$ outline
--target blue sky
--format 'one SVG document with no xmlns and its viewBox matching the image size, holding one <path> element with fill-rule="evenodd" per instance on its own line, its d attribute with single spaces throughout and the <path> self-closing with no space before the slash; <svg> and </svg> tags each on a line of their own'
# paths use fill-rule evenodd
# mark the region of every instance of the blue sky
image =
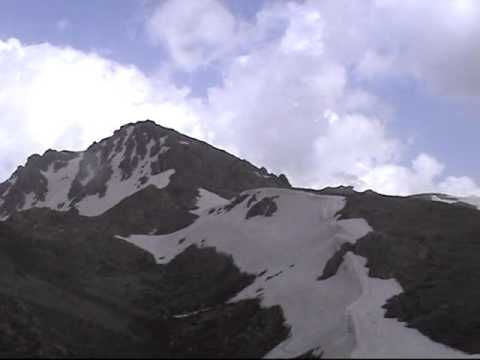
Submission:
<svg viewBox="0 0 480 360">
<path fill-rule="evenodd" d="M 91 142 L 109 134 L 123 123 L 148 118 L 206 140 L 277 172 L 285 172 L 298 185 L 319 187 L 343 183 L 398 194 L 428 191 L 441 191 L 462 195 L 479 194 L 480 168 L 477 164 L 480 100 L 480 4 L 474 0 L 365 0 L 260 1 L 246 0 L 174 0 L 156 1 L 126 0 L 80 1 L 58 0 L 1 0 L 0 5 L 0 73 L 0 86 L 0 138 L 3 157 L 0 161 L 0 178 L 5 179 L 31 152 L 44 152 L 48 147 L 82 149 Z"/>
</svg>

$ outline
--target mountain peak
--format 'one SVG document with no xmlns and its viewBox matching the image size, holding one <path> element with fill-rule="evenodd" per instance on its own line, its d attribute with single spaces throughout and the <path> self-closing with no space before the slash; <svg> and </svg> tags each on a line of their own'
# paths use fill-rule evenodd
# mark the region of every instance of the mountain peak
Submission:
<svg viewBox="0 0 480 360">
<path fill-rule="evenodd" d="M 35 154 L 29 157 L 24 167 L 20 167 L 9 180 L 0 185 L 0 216 L 6 218 L 16 211 L 26 210 L 35 207 L 45 207 L 60 211 L 67 211 L 74 208 L 78 210 L 81 215 L 94 216 L 102 215 L 128 198 L 150 186 L 169 192 L 175 191 L 186 212 L 196 209 L 196 199 L 200 194 L 202 189 L 226 200 L 242 191 L 258 187 L 291 187 L 285 175 L 278 176 L 271 174 L 264 168 L 260 169 L 245 161 L 201 141 L 192 138 L 157 124 L 150 119 L 124 125 L 114 132 L 112 136 L 92 144 L 87 150 L 79 152 L 48 150 L 42 155 Z"/>
</svg>

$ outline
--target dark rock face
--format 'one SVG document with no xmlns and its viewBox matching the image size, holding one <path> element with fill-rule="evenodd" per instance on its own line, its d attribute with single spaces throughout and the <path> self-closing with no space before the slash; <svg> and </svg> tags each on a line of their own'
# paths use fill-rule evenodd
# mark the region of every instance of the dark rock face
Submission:
<svg viewBox="0 0 480 360">
<path fill-rule="evenodd" d="M 320 192 L 327 193 L 330 195 L 334 195 L 345 196 L 355 194 L 355 192 L 353 186 L 339 186 L 337 187 L 328 187 L 321 190 Z"/>
<path fill-rule="evenodd" d="M 397 318 L 434 340 L 469 353 L 480 353 L 480 308 L 477 304 L 480 300 L 480 288 L 476 285 L 480 279 L 479 251 L 480 247 L 480 214 L 478 210 L 463 206 L 456 206 L 414 198 L 387 197 L 372 193 L 357 193 L 348 197 L 347 205 L 341 213 L 343 218 L 365 218 L 375 230 L 357 242 L 352 251 L 368 260 L 367 265 L 370 271 L 370 276 L 387 279 L 394 278 L 399 281 L 404 290 L 402 294 L 390 299 L 386 306 L 387 316 Z"/>
<path fill-rule="evenodd" d="M 4 202 L 0 207 L 0 216 L 8 216 L 24 206 L 28 194 L 33 195 L 35 200 L 41 205 L 48 191 L 48 181 L 44 174 L 52 166 L 55 171 L 62 171 L 72 166 L 69 182 L 63 186 L 67 186 L 65 202 L 58 204 L 58 210 L 66 210 L 74 207 L 88 196 L 104 197 L 110 181 L 124 181 L 139 177 L 136 186 L 140 191 L 150 177 L 171 169 L 176 170 L 167 188 L 170 193 L 183 193 L 183 204 L 189 202 L 189 211 L 193 209 L 198 189 L 203 188 L 228 199 L 246 190 L 262 187 L 291 187 L 284 175 L 278 177 L 254 166 L 206 143 L 190 138 L 175 131 L 160 126 L 149 120 L 124 126 L 115 132 L 113 136 L 92 145 L 85 152 L 59 152 L 51 150 L 41 156 L 37 155 L 30 157 L 25 167 L 20 167 L 10 180 L 0 185 L 0 197 Z M 120 175 L 118 179 L 112 177 L 117 171 Z M 77 160 L 78 164 L 72 165 L 73 160 Z"/>
<path fill-rule="evenodd" d="M 230 304 L 225 302 L 251 283 L 256 276 L 239 272 L 230 257 L 216 252 L 213 248 L 190 247 L 167 265 L 156 265 L 152 256 L 124 241 L 86 230 L 90 225 L 77 222 L 77 226 L 58 227 L 57 216 L 66 216 L 46 209 L 34 209 L 14 216 L 5 224 L 0 224 L 0 353 L 2 357 L 14 356 L 41 357 L 132 357 L 139 358 L 196 357 L 262 357 L 290 334 L 279 307 L 261 308 L 258 299 Z M 35 213 L 35 221 L 30 219 L 31 213 Z M 71 219 L 79 215 L 70 214 Z"/>
<path fill-rule="evenodd" d="M 258 300 L 246 300 L 235 304 L 225 304 L 213 309 L 198 314 L 189 319 L 176 319 L 167 323 L 169 330 L 168 338 L 171 345 L 170 350 L 175 357 L 184 358 L 260 358 L 267 354 L 272 348 L 272 344 L 276 345 L 288 337 L 289 330 L 283 323 L 283 315 L 281 309 L 277 306 L 264 310 L 260 308 Z M 164 321 L 161 326 L 166 326 Z M 156 324 L 152 324 L 154 328 Z"/>
<path fill-rule="evenodd" d="M 127 336 L 107 330 L 97 324 L 80 319 L 27 301 L 0 294 L 0 358 L 54 358 L 87 357 L 111 357 L 126 358 L 130 355 L 134 355 L 133 349 L 137 349 L 138 353 L 142 352 L 140 345 Z"/>
<path fill-rule="evenodd" d="M 275 197 L 265 197 L 252 206 L 248 211 L 246 215 L 247 220 L 253 217 L 260 216 L 271 217 L 278 210 L 278 206 L 275 202 Z"/>
<path fill-rule="evenodd" d="M 341 247 L 332 257 L 326 264 L 322 274 L 318 279 L 319 281 L 326 280 L 332 277 L 337 274 L 338 270 L 343 262 L 345 255 L 349 252 L 355 250 L 355 245 L 348 243 L 344 243 Z"/>
<path fill-rule="evenodd" d="M 10 180 L 0 184 L 0 197 L 4 202 L 0 207 L 0 216 L 4 216 L 22 208 L 25 205 L 26 195 L 30 193 L 35 194 L 37 200 L 44 201 L 48 190 L 46 180 L 42 173 L 48 170 L 51 165 L 55 169 L 62 168 L 65 164 L 79 156 L 78 153 L 64 151 L 60 152 L 52 150 L 48 150 L 43 156 L 33 155 L 29 157 L 26 164 L 17 168 Z"/>
<path fill-rule="evenodd" d="M 243 194 L 236 196 L 230 203 L 224 206 L 221 210 L 224 211 L 228 212 L 235 208 L 237 206 L 243 203 L 249 196 L 248 194 Z"/>
<path fill-rule="evenodd" d="M 200 309 L 209 308 L 219 304 L 223 304 L 254 281 L 255 276 L 241 273 L 234 265 L 233 259 L 227 255 L 219 256 L 214 248 L 191 246 L 165 266 L 166 274 L 162 282 L 158 286 L 162 288 L 162 299 L 151 299 L 147 302 L 154 304 L 162 304 L 162 309 L 173 314 L 179 314 L 193 312 Z M 172 304 L 169 309 L 165 309 L 164 303 Z"/>
</svg>

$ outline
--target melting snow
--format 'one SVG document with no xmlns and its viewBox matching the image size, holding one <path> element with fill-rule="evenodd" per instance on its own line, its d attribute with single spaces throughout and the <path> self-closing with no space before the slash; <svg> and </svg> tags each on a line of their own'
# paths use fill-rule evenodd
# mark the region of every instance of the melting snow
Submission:
<svg viewBox="0 0 480 360">
<path fill-rule="evenodd" d="M 110 160 L 113 172 L 107 184 L 107 190 L 105 195 L 101 197 L 97 194 L 86 197 L 79 202 L 76 206 L 80 214 L 86 216 L 97 216 L 102 214 L 116 205 L 124 199 L 149 186 L 153 185 L 160 189 L 165 188 L 169 184 L 171 176 L 175 174 L 175 169 L 170 169 L 155 175 L 151 174 L 151 159 L 149 156 L 151 149 L 154 145 L 153 139 L 147 146 L 147 155 L 144 159 L 140 161 L 133 173 L 128 179 L 122 180 L 122 173 L 119 166 L 124 158 L 126 150 L 126 143 L 128 136 L 124 138 L 124 147 L 123 151 L 114 155 Z M 165 140 L 165 137 L 161 139 L 162 144 Z M 131 155 L 135 157 L 135 150 Z M 146 179 L 145 183 L 141 179 Z"/>
<path fill-rule="evenodd" d="M 47 170 L 41 172 L 44 177 L 47 181 L 47 190 L 44 200 L 39 200 L 34 192 L 25 194 L 25 201 L 23 206 L 17 210 L 25 210 L 30 209 L 33 207 L 45 207 L 61 211 L 65 211 L 69 208 L 67 203 L 69 190 L 74 179 L 79 170 L 80 162 L 82 158 L 82 154 L 79 154 L 77 157 L 71 160 L 63 167 L 56 170 L 54 164 L 52 163 Z"/>
<path fill-rule="evenodd" d="M 457 199 L 443 198 L 438 197 L 440 196 L 434 195 L 431 198 L 432 201 L 442 202 L 450 204 L 457 203 L 458 201 Z"/>
<path fill-rule="evenodd" d="M 114 150 L 122 141 L 122 151 L 112 153 L 107 161 L 114 171 L 106 184 L 107 190 L 105 196 L 101 197 L 97 194 L 86 197 L 76 204 L 80 214 L 87 216 L 97 216 L 112 208 L 124 199 L 149 186 L 153 185 L 160 189 L 165 187 L 169 184 L 171 176 L 175 174 L 175 169 L 169 169 L 158 174 L 152 175 L 151 163 L 153 159 L 150 155 L 152 147 L 156 144 L 153 138 L 147 146 L 146 158 L 142 159 L 133 173 L 128 179 L 122 179 L 122 172 L 119 166 L 126 154 L 126 145 L 133 132 L 135 127 L 128 127 L 124 137 L 115 139 L 113 146 Z M 34 193 L 26 194 L 24 205 L 17 210 L 24 210 L 34 207 L 47 207 L 55 210 L 66 211 L 70 209 L 72 205 L 68 195 L 73 181 L 79 173 L 81 162 L 84 154 L 79 152 L 77 157 L 71 160 L 62 168 L 55 170 L 54 164 L 50 165 L 47 171 L 41 171 L 47 182 L 47 190 L 44 200 L 39 201 Z M 88 176 L 80 182 L 84 187 L 95 177 L 95 170 L 88 164 L 87 169 Z M 164 154 L 169 150 L 169 146 L 164 146 L 168 136 L 164 136 L 157 141 L 161 145 L 160 154 Z M 137 150 L 137 142 L 130 157 L 135 157 Z M 13 178 L 9 181 L 12 186 L 17 179 Z M 7 195 L 11 188 L 11 186 L 4 192 L 3 196 Z M 100 162 L 100 153 L 96 152 L 98 162 Z"/>
<path fill-rule="evenodd" d="M 196 209 L 191 211 L 193 213 L 199 215 L 204 211 L 212 208 L 217 206 L 221 206 L 225 205 L 229 203 L 229 201 L 210 191 L 200 188 L 199 190 L 199 194 L 197 198 Z"/>
<path fill-rule="evenodd" d="M 458 200 L 468 204 L 472 205 L 480 209 L 480 197 L 476 196 L 472 196 L 468 197 L 462 197 Z"/>
<path fill-rule="evenodd" d="M 159 156 L 160 155 L 164 154 L 170 150 L 170 147 L 166 146 L 162 146 L 159 152 Z"/>
<path fill-rule="evenodd" d="M 5 190 L 3 194 L 1 194 L 2 197 L 6 197 L 10 192 L 14 185 L 16 184 L 17 180 L 17 176 L 14 176 L 6 182 L 10 183 L 9 184 L 8 188 Z"/>
<path fill-rule="evenodd" d="M 81 182 L 82 186 L 84 186 L 88 185 L 90 181 L 94 178 L 95 174 L 95 172 L 92 168 L 90 164 L 87 164 L 86 169 L 87 175 Z M 98 152 L 96 155 L 98 160 Z"/>
<path fill-rule="evenodd" d="M 393 280 L 372 279 L 368 277 L 364 259 L 349 254 L 335 276 L 325 281 L 317 280 L 327 262 L 343 242 L 354 242 L 372 230 L 363 219 L 338 220 L 336 213 L 344 207 L 345 199 L 337 196 L 323 196 L 294 190 L 276 189 L 262 189 L 247 193 L 257 195 L 258 200 L 268 196 L 280 196 L 275 199 L 279 210 L 271 217 L 257 217 L 246 220 L 248 199 L 227 212 L 210 216 L 202 216 L 192 225 L 173 234 L 157 236 L 133 235 L 124 239 L 152 253 L 159 263 L 167 263 L 192 244 L 216 247 L 219 252 L 231 254 L 237 266 L 243 271 L 259 275 L 254 283 L 230 301 L 235 302 L 243 299 L 260 298 L 263 306 L 281 305 L 292 335 L 269 353 L 267 357 L 291 358 L 315 349 L 326 357 L 373 357 L 390 356 L 464 357 L 465 354 L 433 342 L 415 330 L 407 328 L 396 320 L 384 318 L 382 306 L 387 299 L 401 291 L 400 286 Z"/>
<path fill-rule="evenodd" d="M 80 163 L 83 157 L 83 153 L 75 158 L 69 161 L 67 165 L 55 171 L 54 164 L 51 164 L 49 168 L 46 172 L 42 171 L 42 175 L 48 180 L 48 189 L 44 201 L 40 201 L 35 204 L 36 207 L 46 207 L 57 210 L 64 211 L 69 209 L 69 204 L 66 203 L 68 199 L 68 194 L 72 183 L 79 171 Z"/>
<path fill-rule="evenodd" d="M 22 206 L 17 210 L 25 210 L 30 209 L 35 206 L 37 201 L 36 196 L 36 194 L 32 192 L 26 194 L 23 206 Z"/>
<path fill-rule="evenodd" d="M 466 354 L 435 342 L 424 336 L 416 329 L 408 328 L 402 323 L 395 319 L 385 319 L 385 311 L 382 307 L 388 299 L 402 292 L 401 286 L 394 280 L 383 280 L 369 277 L 365 258 L 347 253 L 345 261 L 358 278 L 362 289 L 362 294 L 356 301 L 347 308 L 347 312 L 352 319 L 354 331 L 356 335 L 356 347 L 350 357 L 359 358 L 371 357 L 380 358 L 466 358 Z"/>
<path fill-rule="evenodd" d="M 93 195 L 86 197 L 76 205 L 80 214 L 86 216 L 97 216 L 102 214 L 116 205 L 126 198 L 145 188 L 150 185 L 154 185 L 160 189 L 165 188 L 169 184 L 171 176 L 175 174 L 175 169 L 170 169 L 159 174 L 150 176 L 147 182 L 142 185 L 139 184 L 139 177 L 135 176 L 123 181 L 118 180 L 109 182 L 105 196 Z"/>
</svg>

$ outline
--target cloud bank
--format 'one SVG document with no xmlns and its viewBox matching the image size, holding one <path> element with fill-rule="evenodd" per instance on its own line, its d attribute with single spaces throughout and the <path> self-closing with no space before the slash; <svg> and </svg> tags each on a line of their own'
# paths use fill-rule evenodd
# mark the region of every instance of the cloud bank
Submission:
<svg viewBox="0 0 480 360">
<path fill-rule="evenodd" d="M 69 48 L 59 48 L 48 44 L 24 45 L 17 40 L 11 39 L 0 42 L 0 149 L 2 156 L 0 172 L 3 177 L 33 152 L 42 152 L 48 148 L 79 150 L 87 146 L 92 142 L 111 135 L 114 130 L 124 123 L 150 118 L 154 118 L 168 126 L 174 126 L 180 130 L 194 134 L 198 131 L 196 110 L 196 101 L 186 100 L 188 93 L 158 79 L 149 79 L 135 67 L 122 65 L 101 57 L 93 53 L 86 53 Z"/>
<path fill-rule="evenodd" d="M 158 4 L 145 24 L 150 41 L 168 50 L 173 67 L 180 71 L 191 72 L 214 63 L 222 74 L 223 82 L 209 89 L 205 98 L 195 98 L 166 77 L 149 77 L 133 66 L 123 65 L 95 54 L 45 44 L 25 45 L 14 39 L 0 42 L 0 149 L 3 154 L 0 172 L 3 176 L 32 152 L 39 152 L 49 147 L 79 149 L 109 134 L 122 123 L 148 118 L 213 143 L 274 171 L 287 173 L 295 185 L 315 187 L 350 183 L 360 190 L 369 188 L 389 194 L 406 194 L 438 191 L 459 195 L 480 195 L 480 189 L 472 178 L 450 176 L 445 165 L 431 154 L 420 152 L 411 160 L 405 158 L 409 143 L 391 133 L 389 123 L 396 121 L 395 110 L 378 95 L 370 93 L 365 84 L 389 76 L 405 76 L 423 83 L 437 96 L 467 99 L 480 97 L 480 79 L 476 70 L 479 58 L 480 15 L 478 3 L 465 0 L 447 0 L 423 1 L 369 0 L 361 3 L 349 0 L 290 2 L 268 2 L 249 23 L 232 13 L 223 1 L 211 0 L 185 1 L 169 0 Z"/>
</svg>

